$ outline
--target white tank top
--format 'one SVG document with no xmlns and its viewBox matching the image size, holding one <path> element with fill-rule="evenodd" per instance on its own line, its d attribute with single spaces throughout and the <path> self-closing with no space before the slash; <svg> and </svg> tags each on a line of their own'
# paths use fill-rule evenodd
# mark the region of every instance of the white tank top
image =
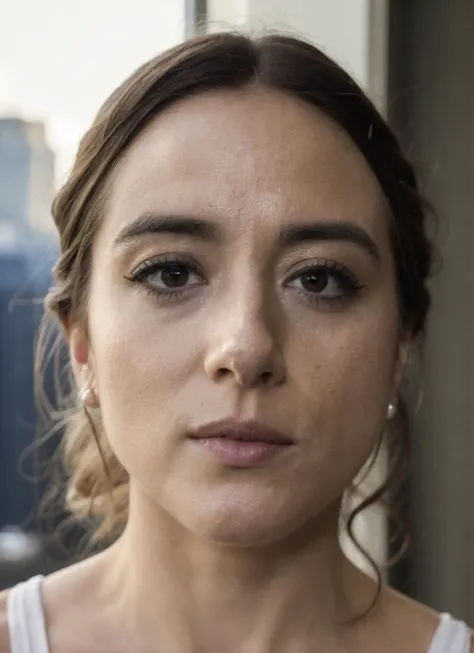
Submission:
<svg viewBox="0 0 474 653">
<path fill-rule="evenodd" d="M 10 653 L 49 653 L 47 641 L 41 590 L 42 576 L 37 576 L 24 583 L 18 585 L 9 592 L 7 603 L 7 615 L 10 638 Z M 427 653 L 470 653 L 471 634 L 469 629 L 463 622 L 457 621 L 448 615 L 443 614 L 433 640 Z"/>
</svg>

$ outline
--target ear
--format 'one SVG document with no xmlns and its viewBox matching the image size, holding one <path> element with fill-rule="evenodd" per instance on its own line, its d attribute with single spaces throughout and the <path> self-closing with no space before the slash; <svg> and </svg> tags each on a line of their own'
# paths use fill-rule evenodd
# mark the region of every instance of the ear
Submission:
<svg viewBox="0 0 474 653">
<path fill-rule="evenodd" d="M 393 377 L 393 396 L 395 400 L 397 398 L 409 363 L 411 350 L 413 339 L 411 332 L 406 331 L 401 333 L 401 336 L 397 348 Z"/>
<path fill-rule="evenodd" d="M 70 359 L 77 386 L 80 388 L 91 381 L 92 363 L 90 346 L 88 337 L 84 327 L 76 323 L 72 323 L 69 321 L 64 323 L 66 339 L 69 347 Z"/>
</svg>

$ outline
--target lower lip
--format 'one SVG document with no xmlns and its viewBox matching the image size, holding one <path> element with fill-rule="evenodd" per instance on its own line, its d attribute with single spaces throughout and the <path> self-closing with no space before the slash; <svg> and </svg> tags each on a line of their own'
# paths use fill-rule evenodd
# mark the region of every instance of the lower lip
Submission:
<svg viewBox="0 0 474 653">
<path fill-rule="evenodd" d="M 196 441 L 212 453 L 218 459 L 220 463 L 226 466 L 240 468 L 250 468 L 263 465 L 264 464 L 286 449 L 288 445 L 283 445 L 258 441 L 246 441 L 215 437 L 198 439 Z"/>
</svg>

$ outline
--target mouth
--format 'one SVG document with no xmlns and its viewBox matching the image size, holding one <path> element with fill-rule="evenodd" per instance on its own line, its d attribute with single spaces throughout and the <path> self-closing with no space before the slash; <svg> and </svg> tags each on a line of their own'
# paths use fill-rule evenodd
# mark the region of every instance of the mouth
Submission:
<svg viewBox="0 0 474 653">
<path fill-rule="evenodd" d="M 189 438 L 206 449 L 210 453 L 224 466 L 238 468 L 248 468 L 261 466 L 268 462 L 276 456 L 286 451 L 293 445 L 294 441 L 278 431 L 258 422 L 251 420 L 246 421 L 224 420 L 205 425 L 190 433 Z"/>
</svg>

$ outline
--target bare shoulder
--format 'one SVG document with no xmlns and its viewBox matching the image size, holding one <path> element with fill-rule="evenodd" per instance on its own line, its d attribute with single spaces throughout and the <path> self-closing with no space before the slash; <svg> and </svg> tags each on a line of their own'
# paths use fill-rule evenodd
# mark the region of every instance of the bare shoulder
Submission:
<svg viewBox="0 0 474 653">
<path fill-rule="evenodd" d="M 8 591 L 0 592 L 0 653 L 9 653 L 10 650 L 9 639 L 8 623 L 7 618 L 7 597 Z"/>
<path fill-rule="evenodd" d="M 400 650 L 419 652 L 423 653 L 429 650 L 431 644 L 439 627 L 441 617 L 438 612 L 390 588 L 384 588 L 382 595 L 381 608 L 386 620 L 387 625 L 391 633 L 391 637 L 396 645 L 400 646 Z M 474 639 L 471 648 L 471 653 L 474 653 Z"/>
<path fill-rule="evenodd" d="M 103 553 L 71 565 L 45 577 L 42 589 L 43 606 L 48 635 L 48 641 L 52 651 L 67 651 L 71 653 L 83 653 L 91 650 L 91 641 L 101 650 L 101 626 L 109 610 L 112 614 L 115 606 L 102 600 L 102 589 L 105 582 L 104 578 Z M 88 625 L 86 634 L 84 630 L 84 624 Z"/>
</svg>

